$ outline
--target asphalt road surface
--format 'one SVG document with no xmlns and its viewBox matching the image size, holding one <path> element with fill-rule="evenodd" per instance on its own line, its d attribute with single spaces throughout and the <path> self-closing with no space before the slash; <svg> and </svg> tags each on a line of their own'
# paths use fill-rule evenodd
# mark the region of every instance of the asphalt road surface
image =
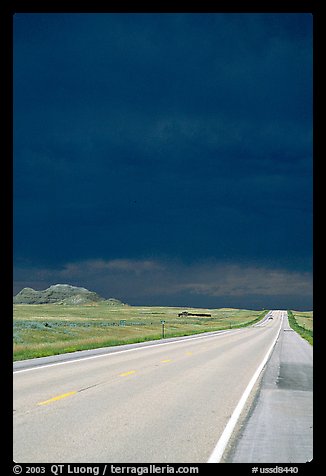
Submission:
<svg viewBox="0 0 326 476">
<path fill-rule="evenodd" d="M 231 421 L 236 425 L 235 411 L 259 368 L 272 350 L 282 328 L 285 311 L 272 311 L 260 325 L 179 339 L 157 341 L 150 343 L 119 347 L 108 351 L 91 351 L 71 354 L 67 356 L 16 363 L 14 367 L 13 458 L 15 462 L 69 463 L 187 463 L 206 462 L 221 449 L 220 444 Z"/>
<path fill-rule="evenodd" d="M 292 330 L 285 314 L 280 335 L 263 376 L 258 394 L 245 424 L 237 436 L 236 441 L 225 460 L 229 462 L 254 463 L 305 463 L 313 460 L 313 351 L 311 345 Z"/>
</svg>

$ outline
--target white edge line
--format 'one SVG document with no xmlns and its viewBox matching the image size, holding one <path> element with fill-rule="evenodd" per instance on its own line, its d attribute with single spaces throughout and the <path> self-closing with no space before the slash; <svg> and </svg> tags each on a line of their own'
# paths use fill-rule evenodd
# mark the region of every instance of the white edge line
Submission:
<svg viewBox="0 0 326 476">
<path fill-rule="evenodd" d="M 37 366 L 24 369 L 13 370 L 14 374 L 36 370 L 61 365 L 74 363 L 89 360 L 98 358 L 102 358 L 112 356 L 119 354 L 133 351 L 142 350 L 153 347 L 157 347 L 167 345 L 185 343 L 195 339 L 214 338 L 226 333 L 227 333 L 240 331 L 244 329 L 240 328 L 238 329 L 226 330 L 218 332 L 218 334 L 205 336 L 201 335 L 196 336 L 178 340 L 178 341 L 157 343 L 145 346 L 128 349 L 97 355 L 86 357 L 82 357 L 75 359 L 47 364 Z"/>
<path fill-rule="evenodd" d="M 242 411 L 251 391 L 254 386 L 270 355 L 276 343 L 280 333 L 282 326 L 284 316 L 282 312 L 282 318 L 280 326 L 277 334 L 272 344 L 268 350 L 260 365 L 259 365 L 245 390 L 242 395 L 227 424 L 212 453 L 207 462 L 208 463 L 218 463 L 220 462 L 226 447 L 234 429 Z"/>
</svg>

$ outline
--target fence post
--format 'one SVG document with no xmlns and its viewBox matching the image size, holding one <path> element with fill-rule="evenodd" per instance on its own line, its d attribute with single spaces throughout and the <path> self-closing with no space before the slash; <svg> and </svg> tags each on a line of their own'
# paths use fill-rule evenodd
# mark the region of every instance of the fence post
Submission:
<svg viewBox="0 0 326 476">
<path fill-rule="evenodd" d="M 164 327 L 165 321 L 163 320 L 161 320 L 162 328 L 162 338 L 164 338 Z"/>
</svg>

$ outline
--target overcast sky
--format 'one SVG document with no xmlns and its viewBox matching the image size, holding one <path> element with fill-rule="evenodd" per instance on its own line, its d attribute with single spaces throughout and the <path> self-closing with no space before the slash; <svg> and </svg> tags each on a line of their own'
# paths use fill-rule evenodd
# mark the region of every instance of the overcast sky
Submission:
<svg viewBox="0 0 326 476">
<path fill-rule="evenodd" d="M 114 297 L 130 304 L 223 307 L 312 309 L 312 14 L 245 14 L 189 14 L 108 14 L 19 14 L 14 15 L 14 293 L 27 286 L 42 290 L 52 284 L 65 283 L 86 287 L 106 297 Z"/>
</svg>

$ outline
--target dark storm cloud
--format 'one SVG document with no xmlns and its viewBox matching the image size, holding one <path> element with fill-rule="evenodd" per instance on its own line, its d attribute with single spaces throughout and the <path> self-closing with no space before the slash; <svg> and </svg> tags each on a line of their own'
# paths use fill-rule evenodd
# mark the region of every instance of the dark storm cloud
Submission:
<svg viewBox="0 0 326 476">
<path fill-rule="evenodd" d="M 90 289 L 95 289 L 103 296 L 108 298 L 114 296 L 125 301 L 128 295 L 128 303 L 136 305 L 160 303 L 164 305 L 188 306 L 190 301 L 195 305 L 218 306 L 222 307 L 243 306 L 250 308 L 270 306 L 276 301 L 285 308 L 305 305 L 312 291 L 311 274 L 291 271 L 279 268 L 271 269 L 267 267 L 257 266 L 253 263 L 244 265 L 219 263 L 213 260 L 199 262 L 186 265 L 184 263 L 170 260 L 160 261 L 148 259 L 144 260 L 123 259 L 109 260 L 96 259 L 66 264 L 56 269 L 50 268 L 16 267 L 16 282 L 19 289 L 28 285 L 41 290 L 55 282 L 68 282 L 78 284 L 81 280 Z"/>
<path fill-rule="evenodd" d="M 14 23 L 14 79 L 15 257 L 18 264 L 27 260 L 42 267 L 94 259 L 146 259 L 151 256 L 181 260 L 185 263 L 211 258 L 238 263 L 259 262 L 270 267 L 309 272 L 311 267 L 312 149 L 312 49 L 311 15 L 304 14 L 17 14 Z"/>
</svg>

